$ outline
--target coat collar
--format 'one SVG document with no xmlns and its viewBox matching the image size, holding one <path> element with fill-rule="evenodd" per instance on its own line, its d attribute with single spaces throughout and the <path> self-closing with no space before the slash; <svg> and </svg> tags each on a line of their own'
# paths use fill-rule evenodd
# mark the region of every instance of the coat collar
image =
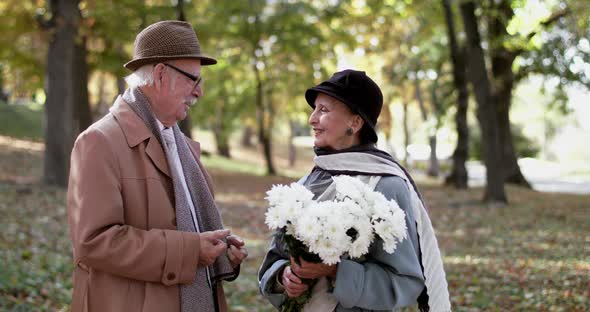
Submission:
<svg viewBox="0 0 590 312">
<path fill-rule="evenodd" d="M 115 101 L 111 112 L 119 124 L 126 139 L 128 145 L 131 149 L 144 141 L 149 139 L 146 148 L 146 153 L 154 163 L 158 169 L 170 177 L 171 177 L 168 164 L 164 150 L 154 135 L 148 128 L 143 121 L 120 96 Z M 186 138 L 186 140 L 194 157 L 199 160 L 201 150 L 198 142 Z"/>
<path fill-rule="evenodd" d="M 157 168 L 167 176 L 171 177 L 170 171 L 164 150 L 155 136 L 149 129 L 144 122 L 119 95 L 115 102 L 111 112 L 120 126 L 130 148 L 134 148 L 142 142 L 149 139 L 146 146 L 145 151 L 148 156 Z"/>
<path fill-rule="evenodd" d="M 118 96 L 111 110 L 112 113 L 119 124 L 124 134 L 129 147 L 135 147 L 140 143 L 151 137 L 156 138 L 141 119 L 122 98 L 121 96 Z"/>
</svg>

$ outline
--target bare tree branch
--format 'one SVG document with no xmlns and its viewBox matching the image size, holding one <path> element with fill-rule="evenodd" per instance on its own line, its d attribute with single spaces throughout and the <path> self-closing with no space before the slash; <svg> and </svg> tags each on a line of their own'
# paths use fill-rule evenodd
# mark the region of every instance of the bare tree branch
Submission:
<svg viewBox="0 0 590 312">
<path fill-rule="evenodd" d="M 552 13 L 550 17 L 549 17 L 544 21 L 539 24 L 545 28 L 547 27 L 558 20 L 562 17 L 569 15 L 572 11 L 567 7 L 563 9 Z M 540 31 L 533 31 L 527 35 L 527 39 L 529 40 L 533 38 Z"/>
</svg>

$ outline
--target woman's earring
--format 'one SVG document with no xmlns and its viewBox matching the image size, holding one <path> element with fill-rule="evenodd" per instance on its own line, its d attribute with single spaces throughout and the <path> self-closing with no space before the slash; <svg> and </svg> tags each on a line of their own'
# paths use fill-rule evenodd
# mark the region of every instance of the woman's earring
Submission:
<svg viewBox="0 0 590 312">
<path fill-rule="evenodd" d="M 351 136 L 354 134 L 353 128 L 350 127 L 346 129 L 346 135 Z"/>
</svg>

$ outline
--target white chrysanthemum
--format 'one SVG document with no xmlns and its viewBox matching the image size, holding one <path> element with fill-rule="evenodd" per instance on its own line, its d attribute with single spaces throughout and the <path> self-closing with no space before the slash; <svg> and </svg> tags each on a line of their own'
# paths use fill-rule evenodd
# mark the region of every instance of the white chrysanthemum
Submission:
<svg viewBox="0 0 590 312">
<path fill-rule="evenodd" d="M 319 255 L 323 262 L 329 265 L 338 263 L 340 260 L 340 256 L 343 254 L 341 246 L 339 246 L 333 242 L 325 239 L 320 241 L 315 251 Z"/>
<path fill-rule="evenodd" d="M 264 198 L 268 201 L 270 206 L 273 206 L 278 205 L 284 201 L 285 201 L 286 197 L 288 197 L 290 192 L 290 188 L 289 186 L 281 185 L 273 185 L 271 189 L 265 193 L 268 195 Z"/>
<path fill-rule="evenodd" d="M 340 175 L 332 178 L 335 184 L 336 192 L 337 193 L 336 198 L 340 200 L 344 199 L 346 197 L 350 198 L 356 201 L 363 199 L 363 193 L 365 193 L 365 184 L 361 181 L 359 179 L 344 175 Z"/>
<path fill-rule="evenodd" d="M 360 257 L 368 253 L 376 234 L 383 240 L 383 248 L 388 252 L 394 252 L 399 242 L 407 237 L 407 230 L 405 222 L 405 214 L 393 200 L 387 200 L 383 194 L 375 192 L 359 179 L 348 176 L 337 176 L 333 178 L 336 189 L 336 198 L 331 201 L 318 202 L 313 200 L 313 194 L 302 185 L 294 183 L 288 186 L 276 185 L 268 192 L 266 197 L 270 205 L 266 214 L 265 223 L 272 229 L 287 227 L 287 234 L 291 235 L 306 245 L 310 252 L 318 254 L 325 264 L 334 264 L 339 262 L 342 255 L 347 254 L 354 258 Z"/>
<path fill-rule="evenodd" d="M 291 186 L 292 191 L 297 199 L 299 201 L 305 204 L 309 203 L 313 200 L 314 194 L 302 185 L 297 183 L 292 183 Z"/>
<path fill-rule="evenodd" d="M 268 200 L 270 206 L 266 214 L 265 223 L 272 229 L 282 228 L 289 223 L 295 224 L 298 218 L 303 215 L 307 204 L 308 206 L 312 201 L 313 193 L 308 190 L 304 187 L 296 183 L 292 183 L 290 186 L 280 185 L 274 185 L 267 193 L 266 199 Z"/>
<path fill-rule="evenodd" d="M 354 218 L 363 217 L 369 216 L 371 214 L 368 214 L 366 209 L 363 209 L 366 207 L 363 207 L 357 202 L 349 198 L 345 198 L 341 203 L 342 203 L 342 211 L 341 216 L 345 216 L 347 215 Z"/>
<path fill-rule="evenodd" d="M 354 258 L 360 257 L 364 255 L 368 252 L 370 246 L 373 241 L 374 237 L 372 225 L 368 217 L 358 218 L 354 224 L 353 229 L 357 231 L 357 238 L 352 243 L 349 251 L 349 255 Z"/>
<path fill-rule="evenodd" d="M 308 190 L 304 187 L 296 183 L 292 183 L 292 184 L 288 186 L 282 185 L 274 185 L 271 190 L 267 191 L 267 197 L 266 198 L 271 206 L 292 203 L 299 203 L 306 204 L 311 201 L 313 197 L 313 193 Z"/>
<path fill-rule="evenodd" d="M 376 215 L 374 214 L 380 215 L 387 214 L 389 210 L 388 206 L 387 205 L 387 200 L 383 194 L 378 192 L 371 192 L 366 194 L 367 201 L 370 208 L 366 209 L 369 214 L 372 215 Z"/>
<path fill-rule="evenodd" d="M 270 207 L 265 214 L 266 218 L 265 217 L 265 222 L 270 229 L 277 229 L 281 228 L 286 225 L 286 220 L 284 217 L 284 215 L 281 210 L 276 207 L 278 206 L 273 206 L 275 207 Z"/>
<path fill-rule="evenodd" d="M 310 214 L 304 214 L 297 220 L 297 224 L 295 225 L 294 229 L 296 233 L 295 237 L 300 240 L 306 243 L 310 243 L 318 237 L 321 232 L 321 225 L 320 220 L 317 216 Z"/>
<path fill-rule="evenodd" d="M 396 245 L 396 241 L 391 232 L 391 225 L 386 221 L 380 221 L 373 224 L 375 232 L 383 241 L 383 249 L 389 253 L 393 253 L 395 249 Z"/>
<path fill-rule="evenodd" d="M 392 210 L 392 216 L 390 220 L 391 220 L 392 224 L 394 224 L 392 231 L 393 236 L 394 236 L 400 241 L 406 238 L 407 238 L 406 213 L 398 206 L 396 202 L 395 205 L 399 208 Z"/>
<path fill-rule="evenodd" d="M 388 240 L 383 240 L 384 244 L 383 245 L 383 249 L 388 253 L 392 254 L 395 250 L 397 246 L 397 240 L 393 239 L 386 239 Z"/>
</svg>

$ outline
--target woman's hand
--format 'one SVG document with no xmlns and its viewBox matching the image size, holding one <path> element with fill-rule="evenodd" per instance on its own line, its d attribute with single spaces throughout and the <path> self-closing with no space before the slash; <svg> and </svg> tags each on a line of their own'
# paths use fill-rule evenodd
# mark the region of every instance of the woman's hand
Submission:
<svg viewBox="0 0 590 312">
<path fill-rule="evenodd" d="M 291 256 L 291 269 L 298 277 L 308 279 L 315 279 L 326 276 L 335 281 L 337 270 L 337 265 L 329 265 L 322 263 L 314 263 L 308 262 L 300 258 L 300 266 Z"/>
<path fill-rule="evenodd" d="M 300 278 L 292 272 L 291 267 L 287 266 L 283 271 L 281 281 L 287 293 L 288 297 L 295 298 L 300 296 L 308 289 L 308 285 L 302 282 Z"/>
</svg>

